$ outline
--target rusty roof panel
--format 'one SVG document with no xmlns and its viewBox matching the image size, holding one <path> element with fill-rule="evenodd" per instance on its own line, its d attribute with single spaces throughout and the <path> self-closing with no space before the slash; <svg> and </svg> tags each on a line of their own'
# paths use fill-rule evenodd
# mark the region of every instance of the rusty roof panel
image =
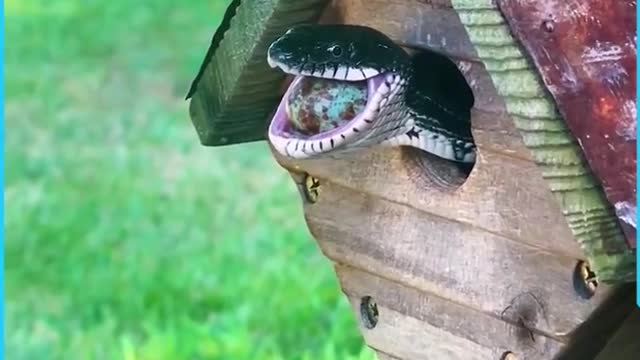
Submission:
<svg viewBox="0 0 640 360">
<path fill-rule="evenodd" d="M 527 51 L 546 85 L 567 125 L 577 140 L 595 176 L 600 180 L 607 198 L 615 209 L 630 246 L 636 248 L 636 44 L 636 0 L 603 1 L 599 0 L 498 0 L 498 5 L 516 38 Z"/>
</svg>

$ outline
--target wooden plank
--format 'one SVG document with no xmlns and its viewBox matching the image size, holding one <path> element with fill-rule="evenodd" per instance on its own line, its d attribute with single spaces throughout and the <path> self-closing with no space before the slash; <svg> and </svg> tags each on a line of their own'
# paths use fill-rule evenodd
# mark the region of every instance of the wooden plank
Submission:
<svg viewBox="0 0 640 360">
<path fill-rule="evenodd" d="M 576 259 L 555 254 L 539 248 L 534 248 L 479 229 L 429 214 L 408 206 L 380 199 L 321 180 L 321 191 L 317 203 L 305 205 L 305 217 L 311 233 L 317 239 L 324 254 L 338 263 L 345 264 L 377 274 L 383 274 L 387 278 L 498 317 L 525 293 L 541 307 L 539 318 L 530 325 L 541 333 L 556 337 L 565 336 L 586 320 L 598 305 L 608 297 L 609 288 L 603 284 L 589 301 L 582 300 L 576 292 L 572 282 Z"/>
<path fill-rule="evenodd" d="M 640 358 L 640 341 L 638 341 L 638 334 L 640 331 L 640 310 L 636 308 L 631 313 L 627 319 L 602 351 L 598 355 L 595 360 L 635 360 Z"/>
<path fill-rule="evenodd" d="M 397 358 L 383 352 L 379 351 L 377 353 L 377 359 L 380 360 L 403 360 L 398 358 Z"/>
<path fill-rule="evenodd" d="M 320 21 L 326 23 L 360 24 L 380 30 L 389 36 L 400 45 L 411 47 L 427 47 L 461 59 L 473 60 L 477 58 L 474 48 L 469 40 L 456 12 L 452 10 L 449 0 L 429 1 L 425 2 L 421 1 L 357 0 L 341 0 L 331 2 Z"/>
<path fill-rule="evenodd" d="M 198 75 L 194 85 L 195 92 L 191 100 L 189 108 L 190 116 L 202 145 L 213 146 L 226 145 L 266 139 L 266 130 L 270 116 L 280 100 L 279 88 L 284 78 L 284 74 L 269 67 L 266 60 L 266 51 L 271 42 L 291 27 L 302 22 L 316 21 L 329 0 L 269 0 L 267 1 L 243 1 L 238 5 L 236 0 L 231 4 L 236 13 L 230 11 L 227 21 L 222 24 L 230 26 L 227 31 L 216 33 L 209 50 L 204 60 L 203 69 Z"/>
<path fill-rule="evenodd" d="M 301 161 L 293 161 L 274 154 L 278 162 L 285 167 L 294 171 L 301 168 L 320 179 L 327 179 L 338 185 L 393 202 L 403 204 L 427 213 L 502 236 L 537 248 L 543 251 L 554 252 L 578 259 L 585 256 L 574 239 L 559 208 L 535 164 L 497 153 L 480 151 L 476 165 L 464 184 L 456 189 L 444 189 L 429 182 L 429 172 L 434 171 L 430 156 L 415 157 L 400 149 L 372 149 L 351 154 L 346 158 L 329 158 Z M 430 161 L 420 166 L 419 159 Z M 482 142 L 481 137 L 476 140 Z"/>
<path fill-rule="evenodd" d="M 510 351 L 524 359 L 549 359 L 559 352 L 563 344 L 556 340 L 531 332 L 519 325 L 506 322 L 498 316 L 491 316 L 432 294 L 422 292 L 415 289 L 351 267 L 337 265 L 336 269 L 340 282 L 353 307 L 353 311 L 362 319 L 361 303 L 364 297 L 370 297 L 375 303 L 379 314 L 376 325 L 371 329 L 361 325 L 361 330 L 366 341 L 371 347 L 397 359 L 483 359 L 499 359 L 504 352 Z"/>
<path fill-rule="evenodd" d="M 625 282 L 635 280 L 635 254 L 626 250 L 623 232 L 615 216 L 615 209 L 607 200 L 598 180 L 594 177 L 578 143 L 568 129 L 535 69 L 512 36 L 506 23 L 495 20 L 502 17 L 494 2 L 490 0 L 451 0 L 479 57 L 489 72 L 500 96 L 504 99 L 507 111 L 513 120 L 533 158 L 540 168 L 546 182 L 553 193 L 577 242 L 581 244 L 593 268 L 598 274 L 601 281 L 610 282 Z M 519 2 L 519 4 L 532 4 L 536 2 Z M 547 3 L 537 2 L 541 6 Z"/>
<path fill-rule="evenodd" d="M 591 168 L 601 182 L 608 200 L 615 206 L 630 247 L 635 249 L 636 237 L 636 129 L 637 125 L 636 104 L 636 0 L 603 1 L 597 0 L 548 0 L 543 2 L 529 1 L 502 1 L 497 2 L 515 37 L 527 51 L 572 133 L 576 137 Z"/>
</svg>

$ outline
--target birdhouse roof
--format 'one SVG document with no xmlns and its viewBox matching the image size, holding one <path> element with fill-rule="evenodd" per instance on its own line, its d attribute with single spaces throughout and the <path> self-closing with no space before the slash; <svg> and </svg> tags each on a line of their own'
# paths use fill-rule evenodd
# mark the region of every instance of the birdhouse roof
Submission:
<svg viewBox="0 0 640 360">
<path fill-rule="evenodd" d="M 636 18 L 636 0 L 624 0 L 606 2 L 595 0 L 547 0 L 543 1 L 498 1 L 498 5 L 513 34 L 529 55 L 570 131 L 576 139 L 594 175 L 600 182 L 608 200 L 614 208 L 631 247 L 636 248 L 636 48 L 635 40 Z"/>
</svg>

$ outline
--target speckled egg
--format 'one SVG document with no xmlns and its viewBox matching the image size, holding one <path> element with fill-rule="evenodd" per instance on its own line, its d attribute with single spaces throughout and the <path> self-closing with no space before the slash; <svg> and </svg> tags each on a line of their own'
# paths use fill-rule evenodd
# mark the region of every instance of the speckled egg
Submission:
<svg viewBox="0 0 640 360">
<path fill-rule="evenodd" d="M 367 100 L 367 82 L 349 82 L 307 77 L 298 82 L 290 92 L 287 101 L 286 112 L 293 129 L 305 135 L 310 136 L 337 128 L 351 120 L 365 108 Z"/>
</svg>

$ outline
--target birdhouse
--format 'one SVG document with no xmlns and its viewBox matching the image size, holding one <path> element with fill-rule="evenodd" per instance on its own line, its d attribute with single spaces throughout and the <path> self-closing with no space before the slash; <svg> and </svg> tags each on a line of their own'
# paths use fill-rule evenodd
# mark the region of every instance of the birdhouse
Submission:
<svg viewBox="0 0 640 360">
<path fill-rule="evenodd" d="M 632 313 L 636 269 L 636 95 L 635 0 L 522 0 L 296 0 L 232 1 L 190 92 L 190 114 L 201 143 L 209 147 L 267 140 L 268 128 L 292 79 L 281 69 L 271 67 L 267 60 L 268 46 L 298 24 L 343 24 L 363 26 L 382 33 L 408 54 L 426 50 L 450 59 L 471 89 L 474 99 L 469 121 L 475 155 L 474 162 L 462 164 L 401 143 L 396 146 L 366 146 L 336 155 L 329 151 L 305 158 L 290 156 L 272 146 L 273 156 L 299 187 L 306 223 L 324 255 L 334 263 L 336 275 L 359 320 L 365 341 L 384 359 L 594 359 L 624 359 L 617 330 L 640 326 Z M 424 67 L 420 81 L 427 83 L 443 70 Z"/>
</svg>

